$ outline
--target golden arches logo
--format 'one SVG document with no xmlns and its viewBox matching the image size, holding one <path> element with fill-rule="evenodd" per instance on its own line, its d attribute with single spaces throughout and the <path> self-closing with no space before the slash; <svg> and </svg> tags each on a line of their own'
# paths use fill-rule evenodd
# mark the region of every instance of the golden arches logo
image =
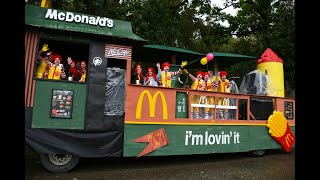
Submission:
<svg viewBox="0 0 320 180">
<path fill-rule="evenodd" d="M 285 138 L 286 146 L 287 144 L 288 148 L 294 139 L 290 134 L 287 134 L 287 136 Z"/>
<path fill-rule="evenodd" d="M 155 117 L 155 110 L 157 98 L 158 95 L 160 95 L 162 101 L 163 119 L 168 119 L 168 112 L 167 105 L 165 97 L 162 92 L 158 91 L 152 96 L 150 92 L 148 90 L 144 90 L 140 95 L 137 103 L 136 112 L 136 119 L 140 119 L 141 117 L 141 112 L 143 99 L 145 94 L 147 95 L 148 101 L 149 103 L 150 117 Z"/>
</svg>

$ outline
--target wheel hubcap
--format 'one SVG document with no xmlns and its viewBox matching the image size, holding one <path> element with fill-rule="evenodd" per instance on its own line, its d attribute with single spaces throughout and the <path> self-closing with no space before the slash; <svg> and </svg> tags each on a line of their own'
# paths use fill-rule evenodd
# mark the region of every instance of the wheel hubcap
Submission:
<svg viewBox="0 0 320 180">
<path fill-rule="evenodd" d="M 60 165 L 59 166 L 67 164 L 72 159 L 72 155 L 68 155 L 54 154 L 49 154 L 48 156 L 50 161 L 54 164 L 56 165 Z"/>
<path fill-rule="evenodd" d="M 264 151 L 263 150 L 260 150 L 256 151 L 256 154 L 259 155 L 263 155 L 264 153 Z"/>
</svg>

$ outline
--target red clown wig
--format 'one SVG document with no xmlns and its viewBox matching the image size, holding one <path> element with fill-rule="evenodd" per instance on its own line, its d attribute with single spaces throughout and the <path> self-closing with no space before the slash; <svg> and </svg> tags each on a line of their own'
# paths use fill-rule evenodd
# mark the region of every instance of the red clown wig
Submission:
<svg viewBox="0 0 320 180">
<path fill-rule="evenodd" d="M 196 74 L 197 79 L 200 74 L 203 78 L 203 74 L 204 75 L 202 71 L 197 71 Z"/>
<path fill-rule="evenodd" d="M 76 66 L 74 67 L 69 66 L 69 69 L 71 73 L 73 76 L 77 76 L 77 70 Z M 75 64 L 75 60 L 71 60 L 73 61 L 71 62 Z"/>
<path fill-rule="evenodd" d="M 210 73 L 208 72 L 204 72 L 203 75 L 203 77 L 207 75 L 209 77 L 210 77 Z"/>
<path fill-rule="evenodd" d="M 170 69 L 170 64 L 168 62 L 164 62 L 162 65 L 162 70 L 164 70 L 164 67 L 168 66 Z"/>
<path fill-rule="evenodd" d="M 220 77 L 225 76 L 227 77 L 227 72 L 225 71 L 220 71 Z"/>
<path fill-rule="evenodd" d="M 147 82 L 149 80 L 149 76 L 148 72 L 151 71 L 152 73 L 153 79 L 156 80 L 156 75 L 154 70 L 151 66 L 150 68 L 149 66 L 148 71 L 146 75 L 146 80 Z"/>
<path fill-rule="evenodd" d="M 59 62 L 62 63 L 62 57 L 59 55 L 54 55 L 51 60 L 51 62 L 53 62 L 54 63 L 56 58 L 57 58 L 61 61 Z"/>
<path fill-rule="evenodd" d="M 142 70 L 142 68 L 140 64 L 135 64 L 134 68 L 134 72 L 137 73 L 139 73 L 137 71 L 137 67 L 140 66 L 141 70 L 140 74 L 137 74 L 141 77 L 143 77 Z"/>
<path fill-rule="evenodd" d="M 134 68 L 134 72 L 138 73 L 137 72 L 137 68 L 139 65 L 141 69 L 141 65 L 139 64 L 135 64 Z"/>
</svg>

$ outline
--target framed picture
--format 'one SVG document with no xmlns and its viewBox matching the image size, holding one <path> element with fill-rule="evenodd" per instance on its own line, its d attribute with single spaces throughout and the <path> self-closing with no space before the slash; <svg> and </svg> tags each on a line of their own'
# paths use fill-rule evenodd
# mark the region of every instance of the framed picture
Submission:
<svg viewBox="0 0 320 180">
<path fill-rule="evenodd" d="M 52 97 L 50 113 L 50 117 L 55 118 L 62 118 L 71 119 L 72 117 L 73 102 L 73 98 L 74 92 L 71 90 L 61 90 L 53 89 L 52 93 Z"/>
<path fill-rule="evenodd" d="M 284 104 L 285 108 L 284 106 L 285 112 L 285 118 L 291 120 L 292 120 L 294 115 L 293 112 L 293 102 L 291 102 L 285 101 Z"/>
</svg>

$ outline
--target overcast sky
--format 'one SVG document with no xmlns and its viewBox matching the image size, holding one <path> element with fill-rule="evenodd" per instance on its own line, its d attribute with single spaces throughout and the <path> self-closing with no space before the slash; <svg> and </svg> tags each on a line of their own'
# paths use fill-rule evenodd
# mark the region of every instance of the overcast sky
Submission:
<svg viewBox="0 0 320 180">
<path fill-rule="evenodd" d="M 234 16 L 235 16 L 238 10 L 238 9 L 233 8 L 233 6 L 231 6 L 227 8 L 222 11 L 223 12 L 225 12 Z M 223 3 L 227 1 L 225 0 L 211 0 L 211 3 L 221 8 L 224 7 Z"/>
<path fill-rule="evenodd" d="M 226 12 L 224 13 L 230 14 L 234 16 L 235 16 L 239 8 L 235 9 L 235 8 L 232 7 L 234 6 L 231 6 L 227 8 L 220 12 Z M 223 3 L 227 1 L 225 0 L 211 0 L 211 2 L 212 4 L 221 8 L 224 7 Z M 229 25 L 229 23 L 225 21 L 226 22 L 222 22 L 221 20 L 220 24 L 222 24 L 224 26 L 228 27 Z"/>
</svg>

